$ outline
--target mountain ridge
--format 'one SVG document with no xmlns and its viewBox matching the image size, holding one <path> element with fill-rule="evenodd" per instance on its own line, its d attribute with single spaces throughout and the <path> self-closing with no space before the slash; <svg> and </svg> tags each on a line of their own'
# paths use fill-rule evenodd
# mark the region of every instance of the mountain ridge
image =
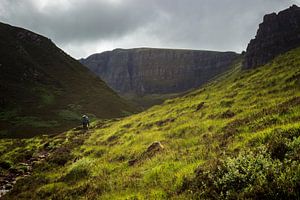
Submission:
<svg viewBox="0 0 300 200">
<path fill-rule="evenodd" d="M 45 130 L 53 133 L 63 128 L 64 130 L 80 123 L 80 113 L 89 113 L 93 116 L 102 118 L 119 117 L 125 113 L 135 109 L 131 107 L 114 92 L 101 80 L 76 60 L 72 58 L 56 46 L 50 39 L 25 29 L 12 26 L 1 22 L 0 27 L 0 89 L 1 95 L 0 102 L 0 121 L 1 135 L 11 136 L 15 134 L 28 135 L 44 133 Z"/>
<path fill-rule="evenodd" d="M 226 71 L 228 67 L 239 55 L 233 52 L 224 52 L 197 50 L 177 49 L 144 48 L 135 48 L 131 49 L 117 49 L 97 54 L 93 54 L 85 59 L 81 59 L 80 62 L 82 63 L 102 78 L 109 86 L 122 95 L 130 93 L 133 93 L 137 95 L 154 94 L 167 94 L 181 92 L 191 89 L 200 85 L 217 74 Z"/>
</svg>

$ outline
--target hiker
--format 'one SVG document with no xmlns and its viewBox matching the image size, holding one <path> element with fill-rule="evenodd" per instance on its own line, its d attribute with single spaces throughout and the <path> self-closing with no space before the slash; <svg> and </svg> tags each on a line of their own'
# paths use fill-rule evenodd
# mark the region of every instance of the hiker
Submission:
<svg viewBox="0 0 300 200">
<path fill-rule="evenodd" d="M 89 120 L 88 116 L 84 115 L 82 117 L 82 123 L 83 129 L 88 129 L 89 125 Z"/>
</svg>

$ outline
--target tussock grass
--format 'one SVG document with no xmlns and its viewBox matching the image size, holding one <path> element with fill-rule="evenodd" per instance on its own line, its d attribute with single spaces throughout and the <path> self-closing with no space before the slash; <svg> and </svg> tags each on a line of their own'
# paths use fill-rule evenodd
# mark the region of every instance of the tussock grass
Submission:
<svg viewBox="0 0 300 200">
<path fill-rule="evenodd" d="M 278 57 L 268 64 L 262 67 L 247 71 L 241 71 L 241 64 L 237 63 L 231 70 L 203 87 L 184 96 L 168 100 L 141 113 L 121 119 L 104 122 L 100 121 L 93 123 L 90 136 L 81 144 L 71 150 L 72 160 L 68 160 L 64 165 L 42 171 L 36 171 L 36 180 L 43 173 L 48 179 L 46 185 L 42 183 L 29 186 L 24 190 L 15 189 L 11 194 L 19 196 L 31 194 L 36 198 L 42 198 L 46 193 L 49 198 L 116 199 L 167 199 L 212 198 L 253 198 L 260 197 L 273 198 L 275 194 L 271 187 L 277 188 L 283 196 L 291 190 L 290 198 L 298 197 L 296 181 L 299 180 L 299 164 L 300 92 L 300 49 L 296 49 Z M 160 141 L 164 148 L 150 157 L 140 157 L 154 141 Z M 242 166 L 245 173 L 233 171 Z M 268 182 L 268 171 L 275 178 Z M 9 145 L 10 140 L 4 140 L 2 146 Z M 139 160 L 133 165 L 128 164 L 134 159 Z M 258 196 L 264 191 L 267 196 Z M 73 130 L 67 134 L 74 135 Z M 210 177 L 215 177 L 215 183 Z"/>
</svg>

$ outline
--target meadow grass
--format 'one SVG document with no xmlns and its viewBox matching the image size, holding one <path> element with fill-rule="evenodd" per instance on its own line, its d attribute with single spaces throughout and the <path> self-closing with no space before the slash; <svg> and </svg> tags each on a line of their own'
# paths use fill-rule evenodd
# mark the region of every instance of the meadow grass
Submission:
<svg viewBox="0 0 300 200">
<path fill-rule="evenodd" d="M 27 197 L 31 193 L 31 198 L 42 199 L 46 197 L 54 199 L 147 199 L 232 198 L 252 198 L 256 197 L 258 189 L 255 185 L 261 186 L 266 194 L 272 194 L 267 186 L 268 181 L 265 169 L 258 166 L 269 167 L 274 176 L 274 183 L 281 187 L 282 195 L 286 191 L 293 190 L 296 186 L 291 181 L 297 181 L 300 169 L 298 154 L 299 156 L 300 104 L 300 49 L 296 49 L 278 57 L 268 64 L 259 68 L 250 70 L 241 70 L 241 62 L 234 65 L 231 70 L 204 86 L 181 97 L 167 100 L 162 104 L 154 106 L 144 112 L 121 119 L 106 121 L 96 121 L 92 125 L 88 135 L 81 135 L 72 129 L 65 134 L 64 140 L 58 137 L 49 139 L 54 149 L 66 147 L 70 149 L 66 162 L 62 165 L 44 162 L 27 181 L 22 182 L 25 186 L 15 188 L 7 197 L 14 195 Z M 1 140 L 0 150 L 5 152 L 0 160 L 9 159 L 18 148 L 6 152 L 4 147 L 9 145 L 14 140 Z M 154 152 L 149 152 L 148 147 L 158 140 L 164 148 Z M 242 166 L 246 166 L 244 170 L 245 176 L 232 170 Z M 287 148 L 283 153 L 277 149 L 279 143 Z M 77 145 L 72 144 L 77 139 L 83 142 Z M 244 177 L 249 178 L 249 182 L 240 182 Z M 46 177 L 46 181 L 39 181 L 42 175 Z M 210 175 L 216 179 L 215 183 L 211 182 Z M 277 166 L 279 170 L 278 174 L 273 171 Z M 292 191 L 296 196 L 298 191 Z M 34 180 L 35 184 L 29 186 Z M 290 186 L 283 188 L 285 184 Z"/>
</svg>

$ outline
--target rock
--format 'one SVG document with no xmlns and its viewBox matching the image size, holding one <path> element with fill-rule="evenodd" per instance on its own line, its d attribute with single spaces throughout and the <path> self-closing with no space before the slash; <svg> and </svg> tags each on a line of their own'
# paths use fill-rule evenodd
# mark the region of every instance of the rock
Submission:
<svg viewBox="0 0 300 200">
<path fill-rule="evenodd" d="M 128 161 L 128 165 L 131 166 L 132 166 L 137 163 L 138 159 L 132 159 Z"/>
<path fill-rule="evenodd" d="M 128 163 L 129 166 L 132 166 L 148 158 L 150 158 L 156 154 L 157 153 L 164 149 L 164 146 L 158 141 L 153 142 L 151 145 L 149 145 L 146 150 L 147 151 L 145 151 L 137 158 L 129 160 Z"/>
<path fill-rule="evenodd" d="M 46 142 L 43 146 L 44 148 L 48 149 L 50 145 L 50 142 Z"/>
<path fill-rule="evenodd" d="M 29 159 L 29 162 L 34 162 L 39 160 L 35 157 L 33 157 Z"/>
<path fill-rule="evenodd" d="M 164 148 L 164 146 L 158 141 L 156 141 L 152 143 L 147 149 L 145 153 L 147 154 L 152 153 L 150 154 L 163 150 Z"/>
<path fill-rule="evenodd" d="M 27 163 L 19 163 L 19 165 L 24 166 L 29 166 L 29 164 Z"/>
<path fill-rule="evenodd" d="M 15 174 L 19 173 L 20 171 L 18 169 L 14 168 L 10 168 L 9 171 L 10 173 Z"/>
<path fill-rule="evenodd" d="M 196 110 L 197 111 L 201 110 L 204 106 L 205 102 L 201 102 L 201 103 L 197 105 Z"/>
<path fill-rule="evenodd" d="M 205 83 L 213 77 L 229 69 L 232 63 L 239 55 L 233 52 L 220 52 L 189 50 L 162 49 L 146 48 L 137 48 L 135 49 L 116 49 L 114 50 L 92 55 L 85 59 L 79 61 L 103 79 L 112 89 L 122 95 L 131 94 L 141 95 L 148 94 L 161 94 L 182 92 L 199 86 Z"/>
<path fill-rule="evenodd" d="M 255 39 L 252 39 L 248 45 L 243 66 L 244 69 L 248 69 L 257 67 L 265 64 L 274 58 L 278 55 L 286 52 L 292 49 L 300 46 L 300 8 L 294 5 L 289 8 L 278 13 L 279 14 L 274 13 L 270 14 L 264 16 L 263 23 L 260 24 Z"/>
<path fill-rule="evenodd" d="M 13 185 L 11 184 L 6 184 L 5 186 L 5 190 L 11 190 L 13 187 Z"/>
<path fill-rule="evenodd" d="M 47 157 L 47 153 L 43 153 L 43 154 L 38 155 L 38 159 L 45 159 Z"/>
<path fill-rule="evenodd" d="M 0 197 L 4 196 L 8 191 L 9 193 L 9 190 L 2 189 L 1 191 L 0 189 Z"/>
<path fill-rule="evenodd" d="M 3 180 L 1 181 L 0 182 L 1 185 L 4 185 L 10 182 L 6 180 Z"/>
<path fill-rule="evenodd" d="M 1 161 L 0 164 L 0 168 L 8 170 L 6 169 L 9 169 L 11 167 L 11 163 L 7 161 Z"/>
<path fill-rule="evenodd" d="M 175 121 L 175 119 L 173 118 L 168 118 L 170 119 L 160 120 L 155 123 L 157 126 L 162 126 L 168 123 L 171 123 Z"/>
<path fill-rule="evenodd" d="M 235 116 L 235 113 L 230 110 L 226 110 L 225 112 L 221 114 L 221 118 L 231 118 Z"/>
</svg>

